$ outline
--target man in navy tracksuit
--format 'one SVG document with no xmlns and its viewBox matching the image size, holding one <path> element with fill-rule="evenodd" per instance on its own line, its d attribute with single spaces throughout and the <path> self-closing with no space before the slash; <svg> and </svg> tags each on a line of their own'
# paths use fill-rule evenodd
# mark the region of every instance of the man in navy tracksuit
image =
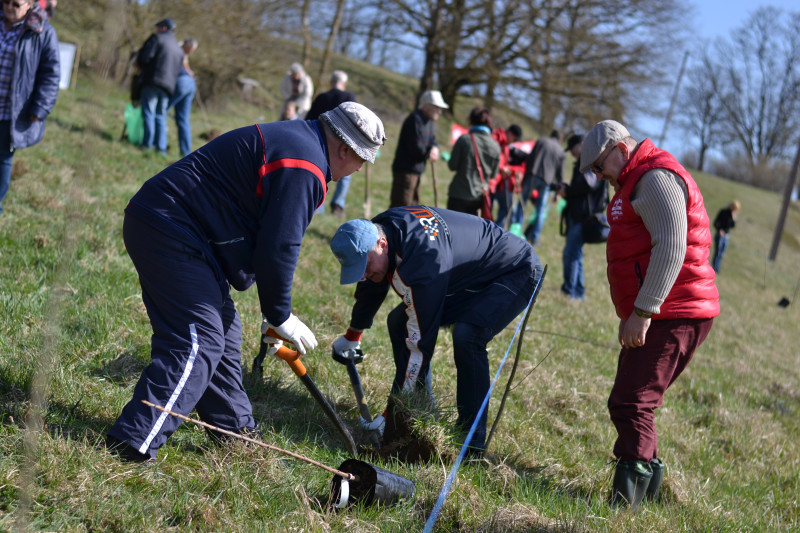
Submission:
<svg viewBox="0 0 800 533">
<path fill-rule="evenodd" d="M 440 326 L 453 325 L 454 358 L 457 370 L 457 395 L 458 423 L 465 431 L 470 428 L 489 389 L 489 367 L 486 347 L 489 341 L 507 326 L 527 305 L 542 274 L 541 264 L 533 248 L 527 243 L 491 222 L 471 215 L 425 206 L 410 206 L 390 209 L 368 221 L 363 219 L 349 221 L 341 226 L 331 241 L 331 248 L 342 265 L 340 283 L 345 284 L 358 282 L 350 326 L 345 334 L 333 343 L 334 354 L 345 357 L 360 345 L 361 333 L 372 326 L 373 319 L 391 287 L 403 300 L 388 316 L 387 322 L 397 368 L 391 393 L 424 388 Z M 484 410 L 470 444 L 472 454 L 483 451 L 486 435 L 486 414 Z"/>
<path fill-rule="evenodd" d="M 177 428 L 181 420 L 141 404 L 142 399 L 186 415 L 194 408 L 202 420 L 226 430 L 242 432 L 255 426 L 251 405 L 242 385 L 241 354 L 241 324 L 228 287 L 241 291 L 257 283 L 262 314 L 279 335 L 291 341 L 302 354 L 317 345 L 314 335 L 292 312 L 291 287 L 302 239 L 317 207 L 323 203 L 329 182 L 359 170 L 365 160 L 372 162 L 385 137 L 381 120 L 365 107 L 350 101 L 322 115 L 319 120 L 260 124 L 237 129 L 217 138 L 147 181 L 126 207 L 123 232 L 126 248 L 139 275 L 143 299 L 153 329 L 151 363 L 143 372 L 131 400 L 108 433 L 107 446 L 126 460 L 145 460 L 155 457 L 158 449 Z"/>
</svg>

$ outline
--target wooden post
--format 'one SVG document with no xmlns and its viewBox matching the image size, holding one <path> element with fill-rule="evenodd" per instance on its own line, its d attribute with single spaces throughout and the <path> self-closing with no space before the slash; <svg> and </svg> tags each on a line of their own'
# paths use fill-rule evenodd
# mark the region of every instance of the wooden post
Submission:
<svg viewBox="0 0 800 533">
<path fill-rule="evenodd" d="M 71 90 L 76 88 L 76 83 L 79 63 L 80 59 L 80 55 L 81 47 L 80 43 L 76 43 L 76 51 L 75 56 L 73 62 L 73 70 L 71 75 L 70 86 Z"/>
<path fill-rule="evenodd" d="M 436 162 L 431 160 L 432 181 L 433 185 L 434 201 L 434 207 L 438 207 L 438 198 L 437 181 Z"/>
<path fill-rule="evenodd" d="M 798 141 L 798 147 L 791 171 L 785 187 L 781 211 L 777 223 L 771 249 L 768 260 L 773 261 L 776 259 L 778 247 L 781 239 L 790 202 L 792 193 L 798 172 L 798 166 L 800 166 L 800 138 Z"/>
<path fill-rule="evenodd" d="M 363 205 L 364 213 L 364 217 L 369 220 L 370 217 L 371 206 L 370 197 L 370 169 L 371 165 L 369 163 L 365 163 L 365 178 L 364 201 Z"/>
</svg>

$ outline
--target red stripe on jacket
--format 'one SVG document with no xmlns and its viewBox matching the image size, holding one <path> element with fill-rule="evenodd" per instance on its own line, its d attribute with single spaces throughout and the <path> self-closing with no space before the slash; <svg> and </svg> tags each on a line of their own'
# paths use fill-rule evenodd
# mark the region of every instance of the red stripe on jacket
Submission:
<svg viewBox="0 0 800 533">
<path fill-rule="evenodd" d="M 284 158 L 275 160 L 268 163 L 266 161 L 266 149 L 263 134 L 257 126 L 261 138 L 264 156 L 264 161 L 262 165 L 259 169 L 259 178 L 256 190 L 256 194 L 261 199 L 263 195 L 263 189 L 262 182 L 264 177 L 268 174 L 283 168 L 300 168 L 308 171 L 315 175 L 320 181 L 323 191 L 323 198 L 317 208 L 324 203 L 327 192 L 327 185 L 324 172 L 316 165 L 304 159 L 290 158 Z"/>
</svg>

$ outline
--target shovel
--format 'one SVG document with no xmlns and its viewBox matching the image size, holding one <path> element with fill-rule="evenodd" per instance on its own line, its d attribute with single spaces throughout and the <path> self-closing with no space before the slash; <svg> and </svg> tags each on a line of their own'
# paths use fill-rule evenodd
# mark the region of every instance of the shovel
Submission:
<svg viewBox="0 0 800 533">
<path fill-rule="evenodd" d="M 286 361 L 292 370 L 296 374 L 339 433 L 348 451 L 354 456 L 358 455 L 355 443 L 351 434 L 328 401 L 322 394 L 307 372 L 306 368 L 300 360 L 300 354 L 296 351 L 290 349 L 283 344 L 278 350 L 275 356 Z M 253 372 L 261 375 L 263 371 L 263 362 L 269 347 L 268 343 L 262 342 L 260 351 L 253 364 Z M 271 328 L 265 332 L 264 336 L 285 340 Z"/>
<path fill-rule="evenodd" d="M 334 360 L 346 366 L 347 370 L 361 416 L 365 421 L 369 423 L 373 421 L 369 408 L 366 402 L 360 376 L 357 369 L 356 364 L 364 360 L 364 352 L 359 348 L 351 350 L 348 350 L 340 356 L 333 352 L 332 356 Z M 380 447 L 380 440 L 377 434 L 370 432 L 369 440 L 372 445 L 376 447 Z"/>
</svg>

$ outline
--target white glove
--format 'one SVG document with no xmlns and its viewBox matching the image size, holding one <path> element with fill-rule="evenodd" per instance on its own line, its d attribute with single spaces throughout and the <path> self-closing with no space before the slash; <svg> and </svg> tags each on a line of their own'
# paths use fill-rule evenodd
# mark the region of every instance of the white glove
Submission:
<svg viewBox="0 0 800 533">
<path fill-rule="evenodd" d="M 283 340 L 268 336 L 262 336 L 261 342 L 269 345 L 266 353 L 270 356 L 276 357 L 276 354 L 283 345 Z"/>
<path fill-rule="evenodd" d="M 368 422 L 362 417 L 359 418 L 359 424 L 362 430 L 369 431 L 378 432 L 379 435 L 382 436 L 385 428 L 385 417 L 382 415 L 378 415 L 372 422 Z"/>
<path fill-rule="evenodd" d="M 293 344 L 301 354 L 305 355 L 307 351 L 314 349 L 317 345 L 317 341 L 310 329 L 293 314 L 290 314 L 289 318 L 282 324 L 278 326 L 272 326 L 276 333 Z"/>
<path fill-rule="evenodd" d="M 332 344 L 332 349 L 335 354 L 340 357 L 344 357 L 344 353 L 350 350 L 355 350 L 360 349 L 360 341 L 350 341 L 343 335 L 335 340 Z"/>
</svg>

